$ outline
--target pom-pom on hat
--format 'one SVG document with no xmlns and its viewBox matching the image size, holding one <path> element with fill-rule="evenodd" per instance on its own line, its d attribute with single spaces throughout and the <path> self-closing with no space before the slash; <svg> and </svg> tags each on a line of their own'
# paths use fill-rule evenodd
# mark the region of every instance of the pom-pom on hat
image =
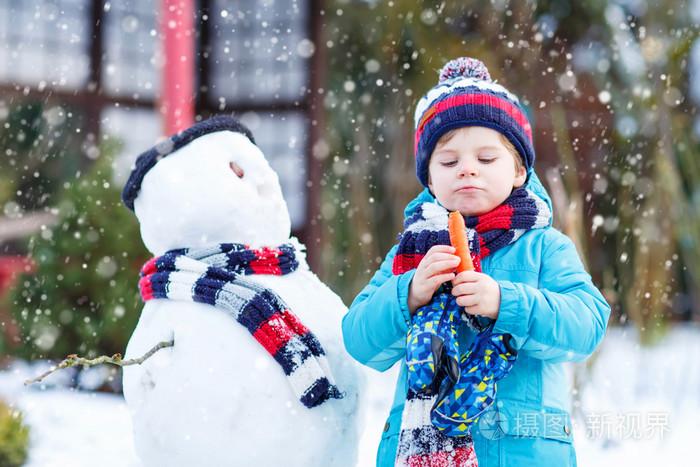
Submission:
<svg viewBox="0 0 700 467">
<path fill-rule="evenodd" d="M 534 163 L 535 156 L 533 144 L 531 125 L 517 97 L 502 86 L 492 81 L 487 68 L 481 61 L 467 57 L 460 57 L 447 63 L 440 72 L 438 84 L 431 89 L 419 100 L 415 113 L 415 152 L 417 177 L 424 186 L 428 187 L 428 168 L 431 155 L 440 137 L 450 130 L 466 126 L 483 126 L 498 131 L 508 138 L 520 155 L 529 175 Z"/>
<path fill-rule="evenodd" d="M 139 156 L 122 192 L 122 201 L 130 210 L 134 211 L 134 201 L 138 195 L 145 175 L 158 161 L 183 147 L 199 137 L 219 131 L 231 131 L 243 134 L 255 145 L 255 141 L 251 132 L 247 127 L 231 116 L 219 115 L 199 122 L 183 131 L 172 136 L 156 145 Z"/>
</svg>

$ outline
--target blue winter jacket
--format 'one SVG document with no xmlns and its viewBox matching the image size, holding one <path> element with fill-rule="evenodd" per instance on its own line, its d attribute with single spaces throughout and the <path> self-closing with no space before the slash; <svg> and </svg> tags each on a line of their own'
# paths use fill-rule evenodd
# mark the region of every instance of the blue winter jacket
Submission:
<svg viewBox="0 0 700 467">
<path fill-rule="evenodd" d="M 573 243 L 566 235 L 551 227 L 529 231 L 512 244 L 497 251 L 482 260 L 482 271 L 499 282 L 501 293 L 501 304 L 494 331 L 512 334 L 519 353 L 511 373 L 498 383 L 496 402 L 471 430 L 480 467 L 525 466 L 576 466 L 570 417 L 571 383 L 564 362 L 583 360 L 592 353 L 605 334 L 610 308 L 584 268 Z M 397 246 L 393 246 L 370 282 L 354 300 L 343 320 L 342 327 L 345 345 L 349 353 L 361 363 L 383 372 L 399 361 L 401 366 L 393 403 L 377 454 L 377 467 L 394 465 L 401 419 L 406 392 L 405 338 L 410 318 L 407 302 L 408 290 L 415 270 L 399 275 L 392 275 L 392 263 Z M 527 186 L 551 206 L 551 200 L 533 171 Z M 458 331 L 460 349 L 468 349 L 475 334 L 463 323 Z M 425 190 L 405 208 L 408 216 L 419 204 L 435 199 Z"/>
</svg>

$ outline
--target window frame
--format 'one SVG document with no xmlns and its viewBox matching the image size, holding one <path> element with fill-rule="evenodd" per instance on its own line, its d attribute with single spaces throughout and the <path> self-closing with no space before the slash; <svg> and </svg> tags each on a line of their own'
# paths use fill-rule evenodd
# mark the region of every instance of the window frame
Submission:
<svg viewBox="0 0 700 467">
<path fill-rule="evenodd" d="M 320 240 L 320 226 L 318 222 L 321 171 L 320 163 L 311 156 L 313 144 L 319 140 L 323 126 L 322 96 L 317 92 L 323 80 L 324 47 L 320 45 L 322 0 L 307 0 L 304 30 L 302 34 L 316 44 L 315 53 L 307 59 L 306 93 L 303 98 L 288 100 L 276 99 L 234 102 L 227 99 L 223 107 L 214 105 L 209 98 L 209 86 L 212 78 L 211 67 L 212 35 L 210 29 L 212 22 L 202 19 L 212 11 L 213 0 L 193 0 L 197 14 L 195 40 L 196 66 L 195 70 L 196 96 L 194 107 L 196 116 L 204 118 L 217 113 L 233 113 L 239 115 L 248 112 L 267 114 L 300 112 L 306 119 L 306 135 L 304 153 L 307 177 L 306 181 L 305 214 L 301 227 L 292 233 L 309 245 L 318 245 Z M 158 99 L 150 97 L 107 94 L 103 88 L 102 58 L 105 50 L 104 6 L 102 0 L 91 0 L 88 11 L 89 69 L 87 80 L 77 91 L 17 82 L 0 81 L 0 94 L 7 100 L 40 100 L 49 105 L 66 104 L 80 108 L 84 112 L 86 124 L 85 132 L 99 141 L 101 131 L 101 116 L 104 110 L 110 107 L 158 110 Z M 308 250 L 307 258 L 312 267 L 319 265 L 319 253 L 313 247 Z"/>
</svg>

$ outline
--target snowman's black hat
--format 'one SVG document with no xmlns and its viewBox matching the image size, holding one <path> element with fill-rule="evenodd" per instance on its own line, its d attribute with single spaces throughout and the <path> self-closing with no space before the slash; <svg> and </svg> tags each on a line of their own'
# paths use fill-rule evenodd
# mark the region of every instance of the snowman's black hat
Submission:
<svg viewBox="0 0 700 467">
<path fill-rule="evenodd" d="M 243 134 L 255 145 L 255 141 L 251 131 L 244 125 L 234 118 L 227 115 L 219 115 L 197 123 L 159 143 L 139 156 L 122 192 L 122 201 L 130 210 L 134 211 L 134 201 L 138 195 L 145 175 L 159 160 L 178 150 L 200 136 L 219 131 L 231 131 Z"/>
</svg>

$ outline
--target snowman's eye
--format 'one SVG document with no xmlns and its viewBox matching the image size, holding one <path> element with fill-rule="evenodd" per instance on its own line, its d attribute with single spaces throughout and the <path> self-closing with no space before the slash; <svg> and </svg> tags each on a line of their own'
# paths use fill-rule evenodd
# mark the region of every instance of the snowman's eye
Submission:
<svg viewBox="0 0 700 467">
<path fill-rule="evenodd" d="M 234 162 L 230 162 L 230 164 L 229 164 L 231 169 L 239 178 L 243 178 L 244 174 L 244 171 L 239 165 Z"/>
</svg>

